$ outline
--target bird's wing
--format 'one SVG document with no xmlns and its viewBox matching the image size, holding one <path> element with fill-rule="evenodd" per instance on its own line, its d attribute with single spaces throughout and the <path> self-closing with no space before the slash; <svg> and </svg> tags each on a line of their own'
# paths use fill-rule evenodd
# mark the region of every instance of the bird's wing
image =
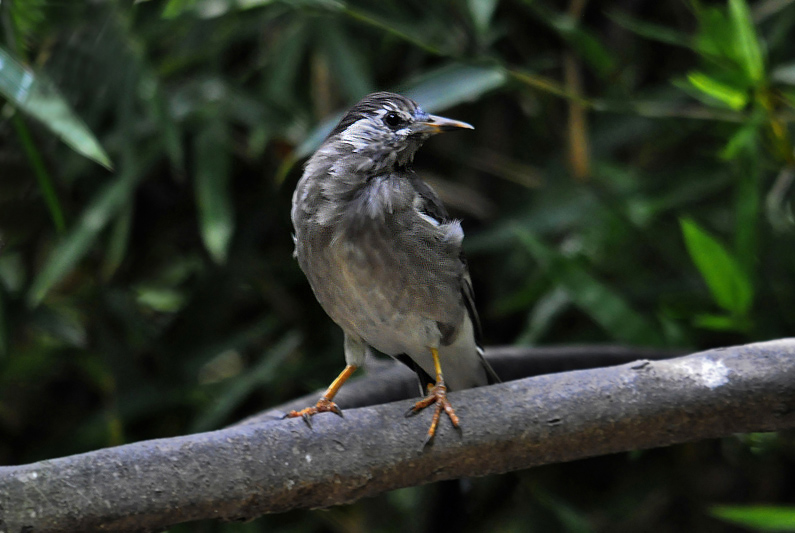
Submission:
<svg viewBox="0 0 795 533">
<path fill-rule="evenodd" d="M 461 280 L 461 293 L 467 314 L 472 323 L 475 343 L 478 355 L 485 370 L 489 384 L 502 382 L 493 369 L 485 359 L 482 344 L 482 328 L 475 304 L 474 293 L 465 253 L 461 250 L 459 258 L 463 265 L 464 274 Z M 420 208 L 424 214 L 433 218 L 441 224 L 445 224 L 452 221 L 446 209 L 433 189 L 417 176 L 413 175 L 413 184 L 422 201 Z"/>
<path fill-rule="evenodd" d="M 420 209 L 424 214 L 434 219 L 440 224 L 445 224 L 453 221 L 444 206 L 434 190 L 417 176 L 412 173 L 412 185 L 422 201 Z"/>
</svg>

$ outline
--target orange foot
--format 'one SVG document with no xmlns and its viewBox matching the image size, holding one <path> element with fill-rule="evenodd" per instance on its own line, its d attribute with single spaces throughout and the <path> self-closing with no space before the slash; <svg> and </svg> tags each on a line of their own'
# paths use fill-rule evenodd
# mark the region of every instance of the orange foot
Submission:
<svg viewBox="0 0 795 533">
<path fill-rule="evenodd" d="M 332 412 L 343 418 L 342 412 L 340 409 L 334 402 L 325 397 L 321 397 L 315 406 L 305 408 L 299 411 L 292 411 L 286 414 L 282 418 L 284 419 L 301 417 L 307 425 L 311 428 L 311 416 L 323 412 Z"/>
<path fill-rule="evenodd" d="M 428 396 L 418 402 L 406 412 L 406 417 L 411 416 L 435 403 L 435 409 L 430 427 L 423 445 L 424 447 L 430 444 L 433 440 L 440 418 L 442 411 L 446 413 L 456 429 L 460 429 L 459 419 L 454 410 L 446 395 L 447 389 L 442 381 L 434 386 L 428 386 Z"/>
</svg>

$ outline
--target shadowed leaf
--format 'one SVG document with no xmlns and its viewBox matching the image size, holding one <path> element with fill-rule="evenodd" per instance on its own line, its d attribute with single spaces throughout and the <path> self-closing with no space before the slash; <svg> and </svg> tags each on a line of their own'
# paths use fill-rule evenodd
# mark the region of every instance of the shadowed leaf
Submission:
<svg viewBox="0 0 795 533">
<path fill-rule="evenodd" d="M 523 246 L 539 263 L 546 272 L 567 294 L 568 298 L 598 323 L 614 338 L 622 342 L 641 345 L 662 345 L 662 338 L 657 328 L 629 306 L 627 302 L 616 292 L 592 276 L 586 269 L 570 259 L 562 256 L 545 245 L 530 232 L 521 228 L 515 228 L 515 232 Z"/>
<path fill-rule="evenodd" d="M 226 126 L 220 119 L 216 119 L 196 137 L 196 194 L 201 235 L 206 248 L 215 262 L 223 263 L 226 259 L 234 230 L 234 210 L 230 196 L 229 183 L 230 176 L 229 139 Z"/>
</svg>

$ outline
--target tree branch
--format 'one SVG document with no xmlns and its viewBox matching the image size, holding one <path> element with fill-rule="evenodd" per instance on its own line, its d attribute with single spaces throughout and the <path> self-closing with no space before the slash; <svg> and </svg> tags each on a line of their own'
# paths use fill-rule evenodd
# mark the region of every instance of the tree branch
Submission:
<svg viewBox="0 0 795 533">
<path fill-rule="evenodd" d="M 312 431 L 299 419 L 239 425 L 219 431 L 143 442 L 28 465 L 0 468 L 0 531 L 18 532 L 29 526 L 33 531 L 153 530 L 184 521 L 212 518 L 239 519 L 296 508 L 337 505 L 397 488 L 464 476 L 486 475 L 604 454 L 666 445 L 745 432 L 771 431 L 795 427 L 795 338 L 704 352 L 664 361 L 641 361 L 620 366 L 547 375 L 449 394 L 464 427 L 460 434 L 442 423 L 433 446 L 420 450 L 431 412 L 406 419 L 402 415 L 411 402 L 406 401 L 347 411 L 343 420 L 329 413 L 315 417 Z"/>
<path fill-rule="evenodd" d="M 685 354 L 682 350 L 677 350 L 609 345 L 581 345 L 549 347 L 503 346 L 486 348 L 486 358 L 503 381 L 511 381 L 533 376 L 623 364 L 641 359 L 662 360 Z M 368 374 L 350 379 L 335 397 L 335 402 L 344 410 L 415 398 L 424 392 L 419 390 L 416 374 L 403 364 L 388 358 L 377 358 L 369 356 L 366 365 Z M 236 424 L 252 424 L 280 419 L 287 412 L 313 405 L 326 389 L 323 388 L 242 420 Z"/>
</svg>

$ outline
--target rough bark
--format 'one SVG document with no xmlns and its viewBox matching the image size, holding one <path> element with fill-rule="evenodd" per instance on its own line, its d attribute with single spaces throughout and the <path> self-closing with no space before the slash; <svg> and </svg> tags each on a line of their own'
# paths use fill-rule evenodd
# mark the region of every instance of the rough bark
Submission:
<svg viewBox="0 0 795 533">
<path fill-rule="evenodd" d="M 771 431 L 795 427 L 795 338 L 710 351 L 663 361 L 639 361 L 618 366 L 546 375 L 450 394 L 464 429 L 458 434 L 445 419 L 432 446 L 420 449 L 432 413 L 403 418 L 410 400 L 346 411 L 344 420 L 331 414 L 317 415 L 311 430 L 299 419 L 243 424 L 219 431 L 132 444 L 28 465 L 0 468 L 0 532 L 45 531 L 158 530 L 179 522 L 208 518 L 241 519 L 296 508 L 322 507 L 349 502 L 396 488 L 465 476 L 480 476 L 609 453 L 667 445 L 742 432 Z"/>
<path fill-rule="evenodd" d="M 680 350 L 661 349 L 610 345 L 581 345 L 550 347 L 504 346 L 486 348 L 486 357 L 493 368 L 503 381 L 511 381 L 533 376 L 617 365 L 641 359 L 656 360 L 669 359 L 686 353 Z M 417 377 L 408 367 L 391 359 L 369 357 L 367 363 L 367 374 L 350 379 L 335 398 L 335 402 L 344 410 L 392 402 L 416 397 L 421 394 Z M 249 424 L 281 419 L 284 413 L 313 405 L 326 389 L 318 390 L 242 420 L 237 424 Z"/>
</svg>

